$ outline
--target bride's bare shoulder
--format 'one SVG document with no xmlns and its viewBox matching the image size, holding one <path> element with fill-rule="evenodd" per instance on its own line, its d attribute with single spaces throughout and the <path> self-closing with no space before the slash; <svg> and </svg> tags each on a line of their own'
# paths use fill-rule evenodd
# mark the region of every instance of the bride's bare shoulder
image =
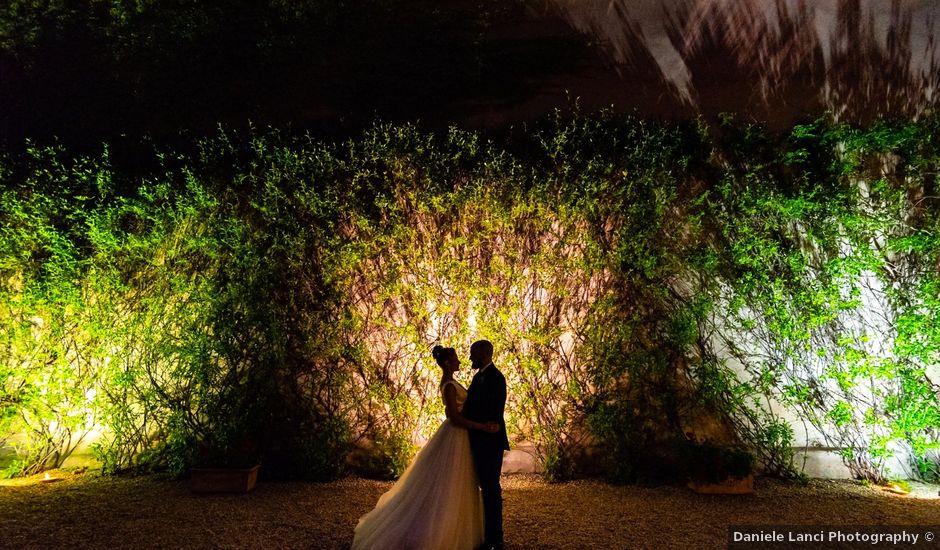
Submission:
<svg viewBox="0 0 940 550">
<path fill-rule="evenodd" d="M 458 381 L 454 380 L 448 380 L 442 382 L 440 386 L 441 391 L 446 393 L 449 386 L 454 389 L 457 393 L 466 392 L 466 388 L 463 387 Z"/>
</svg>

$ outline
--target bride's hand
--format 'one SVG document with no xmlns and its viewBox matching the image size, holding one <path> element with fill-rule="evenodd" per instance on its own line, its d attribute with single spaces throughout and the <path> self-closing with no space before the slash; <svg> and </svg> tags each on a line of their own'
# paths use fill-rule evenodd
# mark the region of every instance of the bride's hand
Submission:
<svg viewBox="0 0 940 550">
<path fill-rule="evenodd" d="M 500 424 L 496 422 L 489 422 L 485 424 L 485 431 L 489 433 L 495 433 L 499 431 L 500 429 Z"/>
</svg>

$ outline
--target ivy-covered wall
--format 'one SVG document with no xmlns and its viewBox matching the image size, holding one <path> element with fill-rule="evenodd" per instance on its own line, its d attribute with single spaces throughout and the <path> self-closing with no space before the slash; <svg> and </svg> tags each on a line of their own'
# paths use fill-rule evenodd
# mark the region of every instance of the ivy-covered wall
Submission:
<svg viewBox="0 0 940 550">
<path fill-rule="evenodd" d="M 507 421 L 512 440 L 533 442 L 547 477 L 557 480 L 593 470 L 619 481 L 680 474 L 683 450 L 694 438 L 750 448 L 766 473 L 795 476 L 793 418 L 810 427 L 824 445 L 837 448 L 856 476 L 875 480 L 890 476 L 938 478 L 940 311 L 940 212 L 935 178 L 940 152 L 937 119 L 856 129 L 818 121 L 778 135 L 738 122 L 668 126 L 602 114 L 554 120 L 499 142 L 459 130 L 436 136 L 412 126 L 377 125 L 359 138 L 336 145 L 270 131 L 239 135 L 220 133 L 185 152 L 155 150 L 152 170 L 115 169 L 106 147 L 99 156 L 76 158 L 58 147 L 32 147 L 2 160 L 0 215 L 0 440 L 18 451 L 6 474 L 32 473 L 59 464 L 93 430 L 95 451 L 107 471 L 164 468 L 183 474 L 191 465 L 263 462 L 268 476 L 328 479 L 353 471 L 395 476 L 444 417 L 430 347 L 439 342 L 465 351 L 475 338 L 491 339 L 510 387 Z M 893 456 L 910 470 L 886 471 Z"/>
</svg>

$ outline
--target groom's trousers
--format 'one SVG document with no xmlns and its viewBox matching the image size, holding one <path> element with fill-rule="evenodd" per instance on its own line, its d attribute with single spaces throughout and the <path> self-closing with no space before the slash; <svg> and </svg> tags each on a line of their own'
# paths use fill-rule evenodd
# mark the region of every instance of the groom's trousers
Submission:
<svg viewBox="0 0 940 550">
<path fill-rule="evenodd" d="M 484 508 L 484 516 L 485 526 L 484 531 L 485 543 L 499 545 L 503 544 L 503 535 L 502 500 L 500 478 L 503 459 L 503 448 L 494 447 L 474 453 L 474 458 L 481 489 Z"/>
</svg>

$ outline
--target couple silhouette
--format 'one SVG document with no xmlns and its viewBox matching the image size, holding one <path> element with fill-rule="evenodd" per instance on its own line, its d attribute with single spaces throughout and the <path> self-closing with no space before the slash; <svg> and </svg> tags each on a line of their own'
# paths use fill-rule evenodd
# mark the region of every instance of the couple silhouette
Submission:
<svg viewBox="0 0 940 550">
<path fill-rule="evenodd" d="M 489 341 L 479 340 L 471 345 L 469 357 L 475 373 L 468 389 L 452 378 L 462 364 L 454 348 L 433 347 L 432 355 L 442 370 L 440 390 L 447 418 L 390 490 L 381 496 L 375 508 L 358 520 L 352 548 L 357 550 L 402 549 L 448 550 L 503 549 L 501 474 L 504 451 L 510 449 L 503 416 L 507 394 L 505 377 L 493 364 L 493 346 Z"/>
</svg>

